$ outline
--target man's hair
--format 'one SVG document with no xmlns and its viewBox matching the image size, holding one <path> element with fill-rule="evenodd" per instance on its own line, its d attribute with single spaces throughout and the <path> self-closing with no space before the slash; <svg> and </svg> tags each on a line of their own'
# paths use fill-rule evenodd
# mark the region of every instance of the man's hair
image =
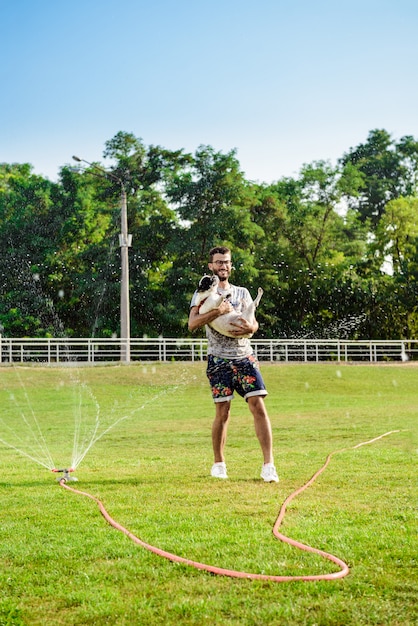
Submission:
<svg viewBox="0 0 418 626">
<path fill-rule="evenodd" d="M 215 254 L 223 254 L 221 255 L 227 254 L 231 254 L 231 250 L 228 247 L 224 246 L 217 246 L 212 248 L 209 252 L 209 262 L 211 263 Z"/>
</svg>

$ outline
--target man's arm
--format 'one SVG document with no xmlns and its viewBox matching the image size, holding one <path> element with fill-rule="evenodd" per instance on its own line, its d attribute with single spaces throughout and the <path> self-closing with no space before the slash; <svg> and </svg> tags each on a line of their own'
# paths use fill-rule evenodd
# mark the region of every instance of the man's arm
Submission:
<svg viewBox="0 0 418 626">
<path fill-rule="evenodd" d="M 223 300 L 219 306 L 205 313 L 201 314 L 199 312 L 199 307 L 195 306 L 191 307 L 189 315 L 188 325 L 189 331 L 194 331 L 200 328 L 209 323 L 221 315 L 231 312 L 233 309 L 232 305 L 226 300 Z"/>
</svg>

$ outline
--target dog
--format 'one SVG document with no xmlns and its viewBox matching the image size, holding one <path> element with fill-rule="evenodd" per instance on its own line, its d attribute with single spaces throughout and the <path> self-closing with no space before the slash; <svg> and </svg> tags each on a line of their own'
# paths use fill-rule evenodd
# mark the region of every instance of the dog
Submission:
<svg viewBox="0 0 418 626">
<path fill-rule="evenodd" d="M 233 331 L 237 329 L 230 323 L 239 324 L 242 318 L 253 324 L 255 320 L 255 310 L 259 303 L 263 293 L 261 286 L 258 290 L 258 294 L 254 301 L 240 313 L 233 311 L 219 316 L 209 323 L 212 328 L 223 335 L 236 338 L 236 336 Z M 199 308 L 199 313 L 205 313 L 219 306 L 222 301 L 231 297 L 231 294 L 219 295 L 217 291 L 219 280 L 218 276 L 214 275 L 205 275 L 200 279 L 197 291 L 197 298 L 195 303 Z M 252 334 L 240 335 L 240 338 L 252 338 Z"/>
</svg>

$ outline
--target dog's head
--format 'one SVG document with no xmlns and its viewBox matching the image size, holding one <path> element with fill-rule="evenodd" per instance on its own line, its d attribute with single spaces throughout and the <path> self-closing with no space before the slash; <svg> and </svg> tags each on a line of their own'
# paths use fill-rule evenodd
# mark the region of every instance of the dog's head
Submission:
<svg viewBox="0 0 418 626">
<path fill-rule="evenodd" d="M 215 275 L 204 275 L 200 280 L 197 289 L 198 292 L 201 293 L 209 292 L 217 288 L 219 282 L 219 278 Z"/>
</svg>

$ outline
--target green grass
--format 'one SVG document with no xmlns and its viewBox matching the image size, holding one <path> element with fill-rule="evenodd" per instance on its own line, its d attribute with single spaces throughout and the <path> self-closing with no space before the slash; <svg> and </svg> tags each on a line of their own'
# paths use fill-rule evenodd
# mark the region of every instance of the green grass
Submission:
<svg viewBox="0 0 418 626">
<path fill-rule="evenodd" d="M 417 416 L 418 398 L 417 369 L 407 364 L 378 366 L 322 364 L 262 365 L 262 370 L 270 393 L 266 401 L 273 427 L 276 464 L 281 480 L 279 484 L 264 484 L 259 478 L 261 456 L 248 409 L 241 399 L 234 400 L 227 447 L 229 481 L 216 481 L 208 476 L 212 458 L 210 434 L 213 410 L 202 363 L 174 363 L 86 368 L 0 368 L 0 436 L 8 445 L 0 443 L 1 538 L 0 547 L 0 625 L 159 625 L 345 625 L 411 626 L 417 623 Z M 329 467 L 308 490 L 290 503 L 281 531 L 293 538 L 332 553 L 349 563 L 350 576 L 336 581 L 276 583 L 219 577 L 165 560 L 140 547 L 107 524 L 93 501 L 62 489 L 47 468 L 13 450 L 10 445 L 43 459 L 34 442 L 42 435 L 56 465 L 70 466 L 75 427 L 79 430 L 80 448 L 85 448 L 96 424 L 96 440 L 75 473 L 79 480 L 74 486 L 100 498 L 111 516 L 144 541 L 180 556 L 230 569 L 269 574 L 302 575 L 336 571 L 334 564 L 276 541 L 271 532 L 283 500 L 319 469 L 329 452 L 349 448 L 334 456 Z M 392 430 L 400 431 L 355 451 L 352 446 Z"/>
</svg>

